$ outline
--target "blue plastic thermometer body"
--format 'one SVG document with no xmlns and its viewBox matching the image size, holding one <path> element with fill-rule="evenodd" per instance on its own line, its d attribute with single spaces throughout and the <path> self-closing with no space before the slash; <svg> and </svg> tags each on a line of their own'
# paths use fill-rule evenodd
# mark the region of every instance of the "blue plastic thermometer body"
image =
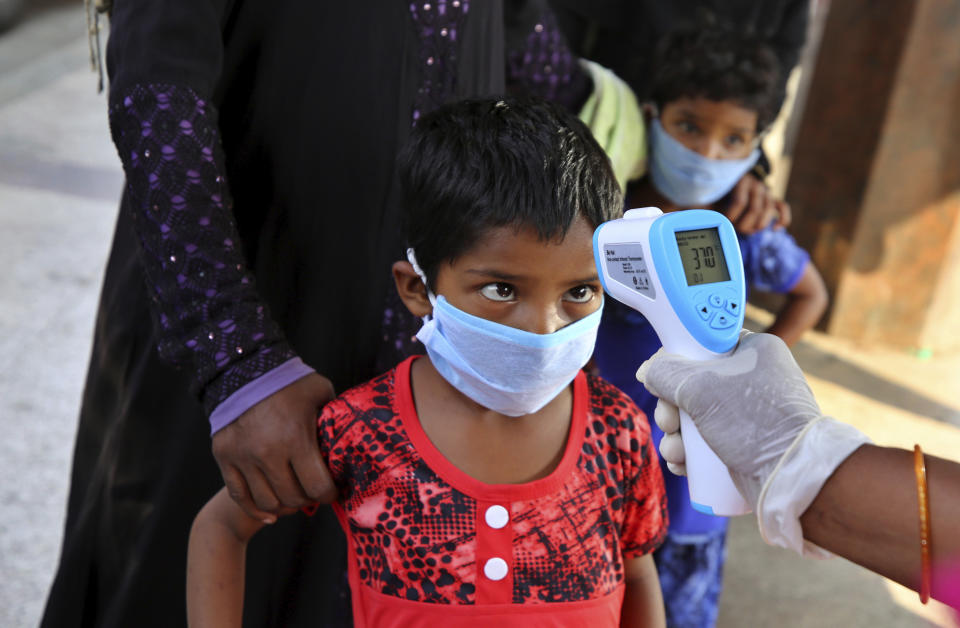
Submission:
<svg viewBox="0 0 960 628">
<path fill-rule="evenodd" d="M 730 352 L 736 345 L 743 322 L 745 287 L 742 261 L 736 235 L 731 223 L 719 212 L 696 209 L 669 213 L 650 207 L 629 210 L 619 219 L 603 223 L 596 229 L 593 240 L 595 260 L 605 291 L 614 298 L 638 311 L 650 322 L 667 351 L 702 360 L 715 358 Z M 746 513 L 751 510 L 734 485 L 727 469 L 702 438 L 689 416 L 681 411 L 681 429 L 685 451 L 691 503 L 695 509 L 709 514 L 732 516 Z"/>
</svg>

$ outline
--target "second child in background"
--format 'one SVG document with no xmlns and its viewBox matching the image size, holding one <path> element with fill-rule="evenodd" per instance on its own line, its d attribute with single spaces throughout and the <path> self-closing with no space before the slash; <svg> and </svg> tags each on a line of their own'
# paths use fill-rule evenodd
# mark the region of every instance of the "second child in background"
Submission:
<svg viewBox="0 0 960 628">
<path fill-rule="evenodd" d="M 776 54 L 761 40 L 731 28 L 713 24 L 669 34 L 658 48 L 652 92 L 656 113 L 649 121 L 647 176 L 628 185 L 626 207 L 656 206 L 666 211 L 694 208 L 725 210 L 736 184 L 752 170 L 758 158 L 760 138 L 775 118 L 784 98 Z M 715 625 L 726 551 L 727 519 L 698 513 L 690 505 L 686 478 L 665 473 L 670 519 L 667 539 L 655 555 L 663 590 L 669 627 L 700 628 Z M 750 235 L 738 234 L 748 289 L 786 294 L 786 301 L 768 330 L 791 344 L 816 323 L 827 305 L 827 294 L 821 278 L 808 255 L 785 230 L 770 224 Z M 662 346 L 655 332 L 640 314 L 613 300 L 606 306 L 593 363 L 600 374 L 623 390 L 652 418 L 656 400 L 633 378 L 637 366 Z M 653 424 L 654 439 L 658 444 L 663 433 Z"/>
<path fill-rule="evenodd" d="M 649 156 L 648 175 L 628 186 L 626 207 L 656 206 L 666 211 L 695 208 L 723 210 L 736 183 L 753 168 L 760 155 L 760 140 L 775 118 L 784 98 L 777 59 L 771 48 L 753 36 L 717 25 L 670 34 L 659 46 L 652 95 L 657 114 L 649 121 Z M 785 294 L 787 299 L 767 332 L 779 336 L 790 346 L 819 320 L 827 305 L 827 294 L 821 277 L 810 258 L 786 231 L 768 224 L 757 232 L 738 237 L 748 282 L 752 289 Z"/>
</svg>

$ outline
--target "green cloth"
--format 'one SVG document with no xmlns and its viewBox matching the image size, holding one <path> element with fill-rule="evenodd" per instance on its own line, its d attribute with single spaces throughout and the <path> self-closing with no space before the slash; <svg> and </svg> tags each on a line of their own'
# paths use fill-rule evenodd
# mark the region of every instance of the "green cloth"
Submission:
<svg viewBox="0 0 960 628">
<path fill-rule="evenodd" d="M 641 177 L 646 173 L 647 152 L 646 129 L 643 114 L 634 94 L 627 84 L 610 70 L 592 61 L 580 59 L 581 66 L 589 73 L 594 86 L 592 93 L 579 113 L 579 118 L 588 125 L 596 139 L 606 152 L 612 163 L 614 173 L 623 191 L 628 181 Z"/>
</svg>

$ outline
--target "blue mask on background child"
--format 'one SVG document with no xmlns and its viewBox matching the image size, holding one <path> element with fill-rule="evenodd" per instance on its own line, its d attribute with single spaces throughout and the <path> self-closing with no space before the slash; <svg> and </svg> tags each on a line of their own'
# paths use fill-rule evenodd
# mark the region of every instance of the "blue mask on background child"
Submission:
<svg viewBox="0 0 960 628">
<path fill-rule="evenodd" d="M 424 318 L 424 325 L 416 336 L 424 345 L 434 367 L 453 386 L 478 404 L 505 415 L 517 417 L 532 413 L 542 408 L 570 384 L 592 355 L 603 308 L 551 334 L 535 334 L 474 316 L 451 305 L 442 295 L 435 298 L 427 289 L 433 306 L 433 315 Z M 426 280 L 416 263 L 412 249 L 408 249 L 408 258 L 426 285 Z"/>
<path fill-rule="evenodd" d="M 724 160 L 707 158 L 689 149 L 665 131 L 656 117 L 650 124 L 650 175 L 655 188 L 672 202 L 681 207 L 698 207 L 708 205 L 725 196 L 754 165 L 760 157 L 759 148 L 755 148 L 747 158 Z"/>
</svg>

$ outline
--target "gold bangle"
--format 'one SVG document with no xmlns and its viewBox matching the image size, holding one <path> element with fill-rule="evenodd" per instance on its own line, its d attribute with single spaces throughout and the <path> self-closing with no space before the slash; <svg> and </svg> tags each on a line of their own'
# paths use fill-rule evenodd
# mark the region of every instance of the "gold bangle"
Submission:
<svg viewBox="0 0 960 628">
<path fill-rule="evenodd" d="M 921 603 L 928 604 L 931 588 L 931 564 L 930 513 L 926 472 L 924 456 L 920 444 L 915 444 L 914 451 L 914 462 L 918 496 L 920 532 L 921 567 L 921 580 L 919 594 Z"/>
</svg>

